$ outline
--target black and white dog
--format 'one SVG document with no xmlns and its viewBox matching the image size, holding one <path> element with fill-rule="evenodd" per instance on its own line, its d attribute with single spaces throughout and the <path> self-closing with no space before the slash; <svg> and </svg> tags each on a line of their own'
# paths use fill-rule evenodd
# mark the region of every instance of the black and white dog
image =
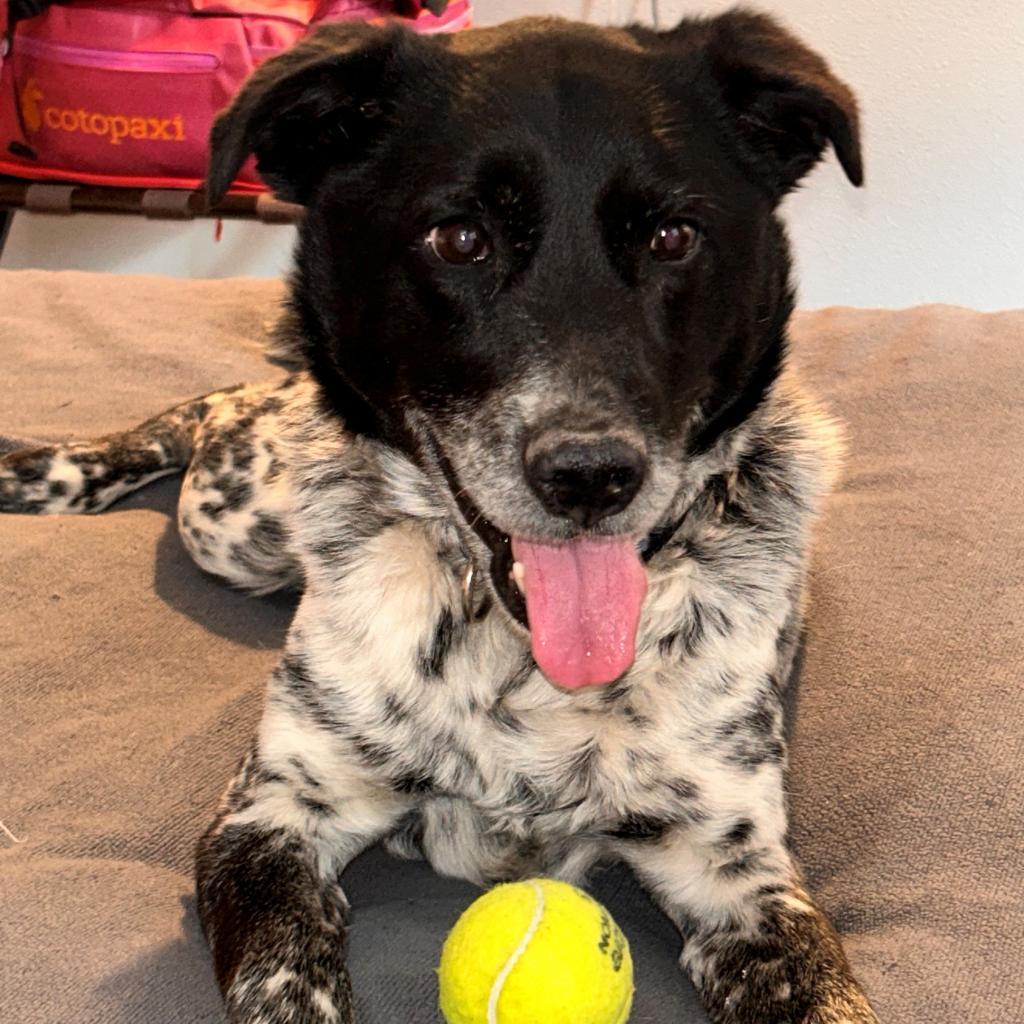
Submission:
<svg viewBox="0 0 1024 1024">
<path fill-rule="evenodd" d="M 216 200 L 251 152 L 278 195 L 306 206 L 291 296 L 287 343 L 304 368 L 281 385 L 234 388 L 188 403 L 122 436 L 8 455 L 1 466 L 0 505 L 12 512 L 94 512 L 153 477 L 187 467 L 179 514 L 181 538 L 203 568 L 259 592 L 298 582 L 305 589 L 280 665 L 272 676 L 260 731 L 198 851 L 199 906 L 232 1023 L 352 1021 L 343 945 L 347 903 L 338 876 L 353 856 L 381 839 L 399 854 L 425 856 L 439 871 L 484 883 L 542 873 L 580 881 L 595 861 L 623 858 L 682 932 L 682 958 L 715 1024 L 868 1024 L 877 1020 L 787 849 L 781 696 L 799 634 L 810 527 L 832 474 L 836 430 L 793 383 L 784 355 L 793 297 L 778 204 L 831 144 L 852 183 L 862 181 L 855 99 L 821 59 L 763 15 L 737 11 L 659 33 L 534 19 L 438 39 L 356 24 L 330 26 L 258 70 L 214 128 L 209 189 Z"/>
</svg>

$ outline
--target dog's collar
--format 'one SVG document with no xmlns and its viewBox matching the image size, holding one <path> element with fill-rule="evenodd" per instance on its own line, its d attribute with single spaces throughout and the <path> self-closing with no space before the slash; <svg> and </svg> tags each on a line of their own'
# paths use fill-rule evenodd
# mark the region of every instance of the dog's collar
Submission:
<svg viewBox="0 0 1024 1024">
<path fill-rule="evenodd" d="M 650 532 L 641 545 L 641 559 L 648 564 L 654 556 L 662 550 L 675 535 L 681 527 L 685 518 L 692 504 L 675 518 L 664 523 Z"/>
<path fill-rule="evenodd" d="M 525 600 L 518 588 L 508 582 L 513 562 L 510 537 L 498 529 L 472 501 L 458 479 L 453 466 L 433 436 L 427 433 L 433 456 L 444 477 L 449 490 L 464 520 L 491 553 L 490 568 L 492 583 L 513 616 L 524 626 L 528 627 Z M 463 611 L 467 620 L 482 618 L 491 603 L 486 598 L 479 609 L 475 608 L 473 593 L 476 576 L 475 565 L 471 553 L 461 583 Z"/>
</svg>

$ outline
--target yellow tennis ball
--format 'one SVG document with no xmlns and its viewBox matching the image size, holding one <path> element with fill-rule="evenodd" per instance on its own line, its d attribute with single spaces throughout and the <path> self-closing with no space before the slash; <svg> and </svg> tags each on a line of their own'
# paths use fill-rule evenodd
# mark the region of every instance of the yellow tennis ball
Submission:
<svg viewBox="0 0 1024 1024">
<path fill-rule="evenodd" d="M 449 1024 L 626 1024 L 631 1009 L 633 993 L 632 961 L 626 939 L 605 908 L 579 889 L 563 882 L 542 878 L 497 886 L 476 900 L 462 915 L 445 942 L 439 967 L 440 1007 Z"/>
</svg>

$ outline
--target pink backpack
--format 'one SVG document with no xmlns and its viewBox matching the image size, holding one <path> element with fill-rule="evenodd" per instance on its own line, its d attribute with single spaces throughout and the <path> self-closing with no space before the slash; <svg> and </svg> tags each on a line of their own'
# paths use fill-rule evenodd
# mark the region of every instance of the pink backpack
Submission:
<svg viewBox="0 0 1024 1024">
<path fill-rule="evenodd" d="M 50 7 L 41 15 L 20 20 L 8 30 L 9 0 L 0 0 L 0 173 L 36 180 L 63 180 L 77 183 L 155 188 L 197 188 L 205 173 L 208 133 L 215 115 L 228 103 L 241 83 L 260 62 L 288 47 L 323 20 L 374 20 L 397 15 L 396 3 L 353 0 L 84 0 Z M 408 25 L 418 32 L 451 32 L 470 24 L 470 0 L 447 3 L 404 3 Z M 263 189 L 251 161 L 242 170 L 233 188 L 249 192 Z"/>
</svg>

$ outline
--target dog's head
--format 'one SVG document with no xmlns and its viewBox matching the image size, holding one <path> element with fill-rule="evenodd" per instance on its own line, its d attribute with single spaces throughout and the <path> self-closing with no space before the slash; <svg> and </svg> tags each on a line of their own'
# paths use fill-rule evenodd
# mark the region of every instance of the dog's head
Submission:
<svg viewBox="0 0 1024 1024">
<path fill-rule="evenodd" d="M 685 21 L 672 31 L 601 29 L 554 20 L 527 20 L 441 38 L 358 24 L 330 25 L 257 71 L 213 129 L 209 192 L 219 199 L 250 152 L 275 192 L 306 207 L 292 298 L 312 368 L 332 406 L 352 429 L 399 446 L 436 480 L 491 558 L 492 584 L 511 614 L 530 626 L 538 664 L 563 686 L 608 681 L 628 668 L 646 583 L 643 546 L 665 523 L 689 461 L 746 418 L 763 399 L 780 369 L 791 302 L 786 242 L 774 210 L 831 143 L 850 181 L 862 182 L 857 111 L 852 94 L 815 55 L 767 17 L 738 10 L 714 19 Z"/>
</svg>

